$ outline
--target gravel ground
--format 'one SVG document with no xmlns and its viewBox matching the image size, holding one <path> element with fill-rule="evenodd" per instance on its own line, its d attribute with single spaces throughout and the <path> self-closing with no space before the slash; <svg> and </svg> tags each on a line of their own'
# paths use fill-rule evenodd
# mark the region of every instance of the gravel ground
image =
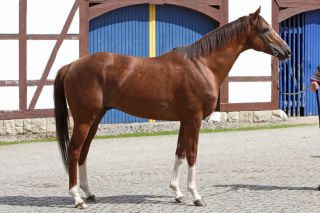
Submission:
<svg viewBox="0 0 320 213">
<path fill-rule="evenodd" d="M 174 203 L 173 194 L 169 188 L 169 183 L 173 166 L 177 136 L 165 136 L 96 140 L 92 145 L 88 159 L 88 169 L 89 183 L 97 198 L 97 202 L 89 205 L 89 209 L 81 210 L 73 209 L 73 199 L 68 196 L 67 191 L 68 179 L 63 167 L 57 143 L 35 143 L 0 146 L 0 186 L 0 212 L 135 212 L 319 212 L 320 206 L 320 192 L 315 189 L 320 182 L 319 176 L 320 154 L 320 129 L 316 126 L 309 126 L 281 129 L 201 134 L 197 167 L 197 178 L 198 190 L 207 203 L 207 207 L 193 207 L 191 195 L 186 193 L 186 165 L 183 169 L 181 184 L 182 191 L 187 194 L 187 203 L 182 205 Z"/>
</svg>

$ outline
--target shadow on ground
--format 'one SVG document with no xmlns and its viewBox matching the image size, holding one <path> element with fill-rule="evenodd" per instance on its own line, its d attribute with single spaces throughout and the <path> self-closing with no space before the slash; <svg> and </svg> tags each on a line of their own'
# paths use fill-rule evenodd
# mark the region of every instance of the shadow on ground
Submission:
<svg viewBox="0 0 320 213">
<path fill-rule="evenodd" d="M 49 207 L 59 207 L 64 208 L 71 204 L 73 208 L 74 199 L 70 197 L 54 196 L 41 197 L 19 196 L 0 196 L 0 205 L 19 206 L 26 206 Z M 169 201 L 167 201 L 173 197 L 165 196 L 143 195 L 118 195 L 120 196 L 97 197 L 95 203 L 106 204 L 142 204 L 140 203 L 149 204 L 156 204 L 173 203 Z"/>
<path fill-rule="evenodd" d="M 237 184 L 233 184 L 229 185 L 211 185 L 214 187 L 227 188 L 231 188 L 231 190 L 247 189 L 249 190 L 258 191 L 262 191 L 281 190 L 285 190 L 294 191 L 298 190 L 299 191 L 317 191 L 317 187 L 295 187 L 281 186 L 263 185 L 255 185 Z"/>
</svg>

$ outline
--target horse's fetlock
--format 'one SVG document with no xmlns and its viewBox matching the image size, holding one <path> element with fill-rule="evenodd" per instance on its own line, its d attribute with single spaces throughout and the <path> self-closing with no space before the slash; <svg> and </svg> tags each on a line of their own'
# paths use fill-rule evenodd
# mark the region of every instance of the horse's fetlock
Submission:
<svg viewBox="0 0 320 213">
<path fill-rule="evenodd" d="M 187 187 L 187 191 L 190 192 L 194 192 L 196 190 L 196 186 L 195 185 L 191 185 Z"/>
<path fill-rule="evenodd" d="M 86 187 L 80 184 L 80 186 L 79 184 L 80 189 L 85 190 L 86 188 Z"/>
<path fill-rule="evenodd" d="M 76 196 L 78 192 L 77 191 L 77 186 L 74 186 L 70 188 L 69 191 L 69 195 L 74 196 Z"/>
<path fill-rule="evenodd" d="M 173 190 L 177 190 L 178 189 L 178 185 L 175 183 L 170 183 L 170 188 Z"/>
</svg>

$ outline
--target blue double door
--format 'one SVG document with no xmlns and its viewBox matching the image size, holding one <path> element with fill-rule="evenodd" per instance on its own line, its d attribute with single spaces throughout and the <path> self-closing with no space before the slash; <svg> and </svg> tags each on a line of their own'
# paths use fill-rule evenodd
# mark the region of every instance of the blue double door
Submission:
<svg viewBox="0 0 320 213">
<path fill-rule="evenodd" d="M 154 42 L 156 56 L 160 55 L 172 49 L 177 46 L 189 45 L 217 27 L 218 23 L 204 15 L 185 8 L 169 5 L 159 5 L 155 6 L 155 29 L 150 29 L 150 6 L 147 4 L 142 4 L 121 8 L 104 14 L 90 21 L 89 26 L 89 53 L 102 52 L 113 52 L 128 55 L 146 57 L 150 57 L 150 41 L 152 33 L 156 38 Z M 144 122 L 148 119 L 135 117 L 118 110 L 109 110 L 100 123 L 125 123 Z M 150 32 L 150 30 L 155 30 L 155 32 Z"/>
<path fill-rule="evenodd" d="M 311 93 L 308 87 L 310 83 L 310 78 L 315 71 L 316 67 L 320 65 L 320 9 L 299 14 L 284 21 L 280 25 L 280 35 L 289 45 L 293 53 L 290 59 L 280 63 L 279 83 L 280 93 L 279 101 L 280 105 L 280 109 L 284 110 L 289 116 L 309 116 L 318 114 L 316 95 Z"/>
</svg>

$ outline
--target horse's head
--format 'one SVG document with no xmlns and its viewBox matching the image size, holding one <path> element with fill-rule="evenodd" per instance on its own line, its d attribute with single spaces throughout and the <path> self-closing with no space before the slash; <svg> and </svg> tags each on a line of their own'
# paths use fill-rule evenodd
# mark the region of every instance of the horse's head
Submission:
<svg viewBox="0 0 320 213">
<path fill-rule="evenodd" d="M 263 18 L 259 15 L 260 13 L 260 6 L 257 11 L 254 13 L 249 15 L 249 20 L 251 27 L 251 32 L 249 36 L 249 40 L 250 46 L 254 49 L 258 51 L 261 51 L 274 56 L 281 60 L 287 59 L 291 56 L 291 52 L 290 48 L 284 40 L 280 38 L 280 37 Z"/>
</svg>

